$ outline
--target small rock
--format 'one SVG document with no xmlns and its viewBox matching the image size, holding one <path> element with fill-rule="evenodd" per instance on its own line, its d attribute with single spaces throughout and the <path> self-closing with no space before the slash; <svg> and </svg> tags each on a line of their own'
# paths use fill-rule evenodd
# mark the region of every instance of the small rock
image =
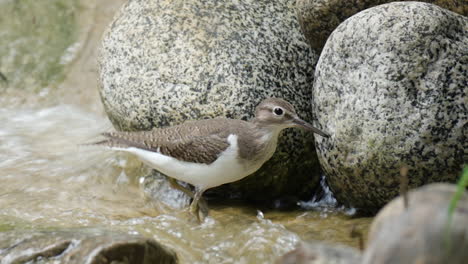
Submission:
<svg viewBox="0 0 468 264">
<path fill-rule="evenodd" d="M 298 19 L 302 29 L 310 45 L 319 54 L 329 36 L 336 27 L 345 20 L 355 14 L 361 11 L 374 6 L 395 1 L 389 0 L 356 0 L 352 1 L 346 0 L 297 0 Z M 425 2 L 434 4 L 465 16 L 468 16 L 468 5 L 466 2 L 458 0 L 426 0 L 420 2 Z"/>
<path fill-rule="evenodd" d="M 332 34 L 324 49 L 317 65 L 313 94 L 313 110 L 324 129 L 333 135 L 330 139 L 316 138 L 317 150 L 329 184 L 338 201 L 366 211 L 375 211 L 398 194 L 401 167 L 408 166 L 409 186 L 415 187 L 434 182 L 454 182 L 458 177 L 464 163 L 468 161 L 466 154 L 467 144 L 467 132 L 466 89 L 468 85 L 468 18 L 431 4 L 416 2 L 397 2 L 378 6 L 358 13 L 341 24 Z"/>
<path fill-rule="evenodd" d="M 103 264 L 112 263 L 145 264 L 156 263 L 177 263 L 177 256 L 171 251 L 165 248 L 155 241 L 141 236 L 93 229 L 68 229 L 70 230 L 46 231 L 10 231 L 0 233 L 0 263 L 44 263 L 48 261 L 53 261 L 53 263 L 68 263 L 66 264 L 83 263 Z"/>
<path fill-rule="evenodd" d="M 464 193 L 458 203 L 453 215 L 450 232 L 447 232 L 448 208 L 457 188 L 455 185 L 445 184 L 432 184 L 408 192 L 408 209 L 404 208 L 402 197 L 396 198 L 384 207 L 375 218 L 370 229 L 367 248 L 364 254 L 364 264 L 381 263 L 397 263 L 466 264 L 468 259 L 468 225 L 468 192 Z"/>
<path fill-rule="evenodd" d="M 356 264 L 361 263 L 361 253 L 356 249 L 349 247 L 341 245 L 332 245 L 317 241 L 317 242 L 300 243 L 297 248 L 292 251 L 287 253 L 276 261 L 277 264 Z"/>
</svg>

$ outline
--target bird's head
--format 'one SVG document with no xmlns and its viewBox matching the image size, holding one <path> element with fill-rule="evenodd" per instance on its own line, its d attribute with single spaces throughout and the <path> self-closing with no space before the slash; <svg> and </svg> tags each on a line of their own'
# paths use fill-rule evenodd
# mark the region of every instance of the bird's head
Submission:
<svg viewBox="0 0 468 264">
<path fill-rule="evenodd" d="M 324 137 L 329 137 L 328 134 L 316 128 L 310 124 L 303 120 L 299 118 L 293 106 L 288 102 L 282 99 L 278 98 L 267 98 L 260 103 L 256 108 L 255 115 L 255 122 L 264 127 L 276 128 L 281 130 L 285 128 L 296 127 L 303 128 L 307 130 L 318 134 Z"/>
</svg>

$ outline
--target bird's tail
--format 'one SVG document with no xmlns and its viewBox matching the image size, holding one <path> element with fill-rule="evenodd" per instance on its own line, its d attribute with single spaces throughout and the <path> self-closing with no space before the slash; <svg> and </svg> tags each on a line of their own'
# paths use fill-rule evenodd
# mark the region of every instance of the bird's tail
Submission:
<svg viewBox="0 0 468 264">
<path fill-rule="evenodd" d="M 118 139 L 117 137 L 113 136 L 111 132 L 107 132 L 99 134 L 105 138 L 99 141 L 88 143 L 82 144 L 82 146 L 99 146 L 113 148 L 121 148 L 130 147 L 126 144 L 125 144 Z"/>
<path fill-rule="evenodd" d="M 88 146 L 101 146 L 111 148 L 116 148 L 123 149 L 131 147 L 134 147 L 146 149 L 147 147 L 143 144 L 132 141 L 127 137 L 128 132 L 104 132 L 106 133 L 101 133 L 101 135 L 106 138 L 104 139 L 96 142 L 85 144 L 83 145 Z"/>
</svg>

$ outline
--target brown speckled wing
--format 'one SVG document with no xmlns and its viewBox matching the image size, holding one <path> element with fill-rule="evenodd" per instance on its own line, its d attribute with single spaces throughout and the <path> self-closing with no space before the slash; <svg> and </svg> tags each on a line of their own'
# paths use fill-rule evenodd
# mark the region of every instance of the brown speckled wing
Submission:
<svg viewBox="0 0 468 264">
<path fill-rule="evenodd" d="M 134 147 L 157 152 L 170 156 L 182 161 L 209 164 L 213 162 L 218 158 L 219 154 L 228 148 L 227 136 L 231 133 L 230 129 L 231 125 L 230 122 L 235 120 L 221 119 L 216 119 L 219 121 L 207 120 L 199 121 L 195 124 L 194 122 L 187 122 L 182 125 L 148 131 L 136 132 L 111 132 L 102 134 L 108 139 L 95 143 L 97 145 L 102 145 L 112 147 Z"/>
</svg>

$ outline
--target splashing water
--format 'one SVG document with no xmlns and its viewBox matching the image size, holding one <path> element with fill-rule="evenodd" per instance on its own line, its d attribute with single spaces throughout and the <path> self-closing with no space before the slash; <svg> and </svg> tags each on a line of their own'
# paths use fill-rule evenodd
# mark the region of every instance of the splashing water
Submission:
<svg viewBox="0 0 468 264">
<path fill-rule="evenodd" d="M 322 217 L 327 217 L 329 212 L 342 212 L 346 214 L 351 216 L 356 213 L 356 209 L 351 207 L 352 208 L 347 208 L 343 205 L 339 206 L 338 202 L 334 196 L 328 185 L 326 184 L 326 180 L 325 176 L 321 176 L 320 185 L 323 191 L 323 195 L 314 195 L 310 201 L 301 201 L 298 203 L 301 208 L 308 210 L 316 210 L 320 212 Z"/>
</svg>

